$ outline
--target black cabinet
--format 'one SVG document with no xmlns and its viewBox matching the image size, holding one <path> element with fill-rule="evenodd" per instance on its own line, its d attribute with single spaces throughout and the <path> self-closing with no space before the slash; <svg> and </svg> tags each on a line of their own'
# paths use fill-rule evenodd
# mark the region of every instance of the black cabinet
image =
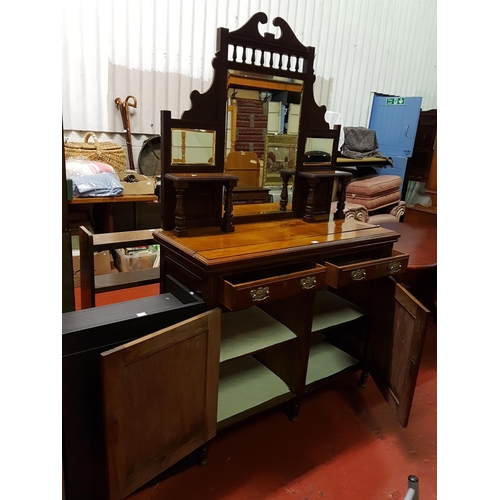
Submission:
<svg viewBox="0 0 500 500">
<path fill-rule="evenodd" d="M 101 380 L 100 353 L 192 317 L 205 311 L 205 302 L 168 275 L 165 280 L 165 294 L 106 306 L 64 313 L 62 317 L 62 382 L 63 462 L 66 499 L 71 500 L 100 500 L 106 497 L 106 469 Z"/>
<path fill-rule="evenodd" d="M 437 109 L 421 111 L 419 118 L 412 157 L 408 159 L 406 172 L 402 190 L 402 199 L 405 199 L 409 181 L 427 182 L 431 168 L 432 160 L 434 152 L 437 132 Z"/>
</svg>

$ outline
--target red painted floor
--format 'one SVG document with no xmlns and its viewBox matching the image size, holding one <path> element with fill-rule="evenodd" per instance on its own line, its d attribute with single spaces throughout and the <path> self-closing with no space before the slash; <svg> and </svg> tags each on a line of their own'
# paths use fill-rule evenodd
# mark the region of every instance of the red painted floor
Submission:
<svg viewBox="0 0 500 500">
<path fill-rule="evenodd" d="M 346 373 L 333 384 L 310 394 L 302 403 L 298 422 L 292 423 L 279 408 L 255 417 L 219 433 L 209 444 L 208 464 L 204 467 L 188 464 L 185 470 L 169 472 L 130 496 L 129 500 L 272 500 L 294 499 L 299 500 L 332 499 L 351 500 L 389 499 L 403 500 L 407 490 L 407 477 L 411 474 L 419 476 L 420 498 L 427 500 L 437 499 L 437 461 L 436 450 L 437 424 L 436 323 L 430 320 L 409 423 L 406 429 L 401 428 L 394 415 L 371 379 L 364 390 L 357 387 L 358 374 Z M 133 294 L 139 289 L 128 290 L 98 295 L 98 305 L 145 296 Z M 157 293 L 157 284 L 140 289 L 141 294 Z"/>
</svg>

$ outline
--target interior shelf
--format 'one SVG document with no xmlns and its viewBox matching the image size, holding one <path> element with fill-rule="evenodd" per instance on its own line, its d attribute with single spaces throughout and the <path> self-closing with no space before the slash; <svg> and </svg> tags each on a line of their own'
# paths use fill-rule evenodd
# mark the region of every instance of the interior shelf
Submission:
<svg viewBox="0 0 500 500">
<path fill-rule="evenodd" d="M 251 356 L 246 356 L 224 364 L 220 366 L 218 404 L 218 412 L 217 419 L 218 423 L 249 410 L 260 406 L 272 401 L 276 402 L 277 398 L 290 395 L 290 391 L 288 387 L 280 378 Z"/>
<path fill-rule="evenodd" d="M 366 312 L 361 308 L 329 291 L 321 291 L 316 293 L 314 312 L 312 327 L 312 332 L 318 332 L 324 329 L 337 326 L 360 318 L 366 316 Z"/>
<path fill-rule="evenodd" d="M 326 338 L 322 335 L 314 332 L 311 336 L 311 344 L 308 365 L 306 380 L 306 386 L 313 383 L 331 376 L 345 369 L 358 363 L 358 360 L 324 340 Z"/>
<path fill-rule="evenodd" d="M 325 340 L 325 336 L 317 332 L 351 322 L 367 315 L 361 308 L 329 291 L 316 292 L 312 327 L 311 342 L 306 379 L 306 386 L 313 383 L 329 377 L 349 367 L 357 364 L 358 360 Z"/>
<path fill-rule="evenodd" d="M 242 356 L 260 351 L 267 348 L 296 338 L 295 334 L 289 329 L 258 307 L 254 306 L 247 309 L 222 314 L 221 325 L 221 338 L 220 363 Z"/>
</svg>

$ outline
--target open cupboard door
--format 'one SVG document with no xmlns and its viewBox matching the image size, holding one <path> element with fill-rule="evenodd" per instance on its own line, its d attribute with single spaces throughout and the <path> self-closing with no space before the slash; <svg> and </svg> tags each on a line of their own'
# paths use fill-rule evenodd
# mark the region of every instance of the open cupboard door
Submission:
<svg viewBox="0 0 500 500">
<path fill-rule="evenodd" d="M 109 500 L 121 500 L 214 437 L 216 433 L 220 340 L 220 309 L 215 309 L 123 345 L 101 354 L 101 361 L 108 475 Z"/>
<path fill-rule="evenodd" d="M 370 339 L 370 373 L 382 394 L 389 404 L 395 411 L 398 420 L 403 427 L 407 427 L 422 354 L 429 311 L 401 285 L 392 278 L 388 278 L 387 285 L 394 288 L 394 320 L 393 327 L 384 329 L 387 335 L 382 335 L 380 330 L 374 339 Z M 386 318 L 391 318 L 391 312 L 387 312 Z"/>
</svg>

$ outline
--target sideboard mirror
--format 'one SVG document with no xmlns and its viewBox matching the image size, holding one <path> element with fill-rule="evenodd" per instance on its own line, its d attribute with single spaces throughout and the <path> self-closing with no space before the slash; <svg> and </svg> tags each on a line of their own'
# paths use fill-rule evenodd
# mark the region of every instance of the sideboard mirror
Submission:
<svg viewBox="0 0 500 500">
<path fill-rule="evenodd" d="M 169 111 L 161 111 L 162 215 L 162 229 L 176 229 L 179 234 L 185 234 L 188 227 L 220 225 L 223 231 L 234 231 L 233 222 L 304 216 L 310 186 L 296 175 L 288 176 L 294 197 L 290 200 L 258 204 L 247 207 L 233 207 L 232 196 L 239 183 L 238 169 L 226 168 L 226 161 L 230 152 L 239 152 L 240 156 L 247 155 L 249 169 L 254 168 L 255 154 L 258 158 L 259 184 L 279 189 L 283 187 L 282 169 L 297 173 L 319 167 L 304 162 L 304 153 L 320 141 L 327 141 L 322 147 L 334 149 L 335 135 L 324 118 L 326 107 L 316 105 L 313 94 L 314 75 L 313 66 L 315 48 L 302 45 L 285 20 L 278 17 L 272 21 L 278 33 L 260 33 L 258 24 L 266 24 L 269 18 L 262 11 L 252 16 L 245 25 L 233 32 L 224 27 L 217 30 L 217 49 L 213 60 L 214 76 L 210 88 L 204 94 L 194 90 L 190 96 L 191 108 L 183 113 L 181 119 L 172 119 Z M 267 118 L 259 123 L 255 134 L 248 134 L 256 140 L 245 145 L 241 142 L 242 132 L 237 124 L 237 116 L 242 113 L 244 94 L 266 111 Z M 269 118 L 269 108 L 282 106 L 278 121 Z M 197 144 L 196 154 L 181 150 L 183 146 Z M 321 165 L 322 169 L 334 169 L 335 153 L 329 165 Z M 256 112 L 252 118 L 254 126 L 259 119 Z M 200 206 L 202 197 L 206 207 L 202 210 Z"/>
</svg>

